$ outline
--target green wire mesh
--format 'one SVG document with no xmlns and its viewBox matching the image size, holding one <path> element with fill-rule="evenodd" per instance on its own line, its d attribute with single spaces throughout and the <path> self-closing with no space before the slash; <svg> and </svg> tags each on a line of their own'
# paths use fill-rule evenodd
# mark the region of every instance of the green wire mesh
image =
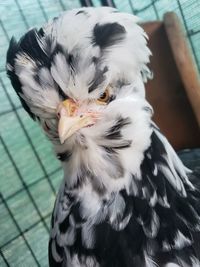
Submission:
<svg viewBox="0 0 200 267">
<path fill-rule="evenodd" d="M 74 0 L 1 0 L 0 5 L 0 122 L 0 237 L 0 266 L 26 267 L 27 266 L 48 266 L 47 253 L 50 215 L 52 210 L 56 192 L 62 178 L 62 173 L 61 168 L 52 151 L 51 145 L 46 139 L 36 123 L 32 122 L 21 106 L 19 101 L 6 76 L 5 67 L 5 57 L 10 38 L 14 35 L 18 39 L 25 31 L 31 27 L 40 26 L 53 17 L 58 15 L 62 11 L 81 6 L 81 1 Z M 162 19 L 164 13 L 168 11 L 175 11 L 181 19 L 185 29 L 198 69 L 200 69 L 200 0 L 129 0 L 116 0 L 113 1 L 119 10 L 135 14 L 141 17 L 144 21 L 149 20 L 157 20 Z M 188 159 L 184 153 L 183 157 L 192 167 L 192 163 L 196 156 L 195 154 Z M 100 6 L 103 1 L 93 0 L 94 6 Z"/>
</svg>

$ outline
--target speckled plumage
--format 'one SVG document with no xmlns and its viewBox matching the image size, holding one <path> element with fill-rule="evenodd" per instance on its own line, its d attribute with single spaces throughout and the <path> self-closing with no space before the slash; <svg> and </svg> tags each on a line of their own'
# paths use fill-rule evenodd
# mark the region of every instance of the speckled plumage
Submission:
<svg viewBox="0 0 200 267">
<path fill-rule="evenodd" d="M 153 111 L 145 99 L 144 83 L 151 75 L 147 65 L 151 54 L 147 46 L 146 35 L 137 24 L 137 17 L 119 12 L 115 9 L 105 8 L 83 8 L 66 12 L 39 30 L 33 29 L 26 33 L 18 43 L 12 39 L 7 56 L 7 71 L 12 83 L 26 110 L 32 118 L 37 119 L 52 142 L 58 158 L 62 164 L 64 172 L 64 179 L 59 191 L 52 216 L 49 249 L 49 266 L 54 267 L 142 267 L 171 266 L 194 267 L 200 266 L 195 254 L 192 235 L 200 230 L 200 183 L 195 174 L 183 165 L 166 139 L 151 119 Z M 57 125 L 58 121 L 56 110 L 60 102 L 69 97 L 80 104 L 80 112 L 86 109 L 101 113 L 101 117 L 92 127 L 82 128 L 61 144 L 58 137 Z M 98 105 L 96 101 L 109 85 L 110 98 L 106 105 Z"/>
</svg>

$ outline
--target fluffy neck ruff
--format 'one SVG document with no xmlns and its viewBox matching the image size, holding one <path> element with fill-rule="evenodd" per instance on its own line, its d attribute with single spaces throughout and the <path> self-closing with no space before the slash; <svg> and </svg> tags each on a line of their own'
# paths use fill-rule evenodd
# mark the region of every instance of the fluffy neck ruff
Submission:
<svg viewBox="0 0 200 267">
<path fill-rule="evenodd" d="M 186 188 L 195 189 L 188 179 L 189 170 L 185 168 L 172 148 L 166 139 L 151 121 L 151 117 L 152 113 L 150 107 L 145 100 L 132 100 L 127 101 L 120 110 L 120 117 L 112 117 L 112 110 L 114 103 L 105 115 L 107 119 L 106 122 L 97 124 L 92 128 L 87 128 L 66 142 L 64 146 L 56 146 L 56 152 L 62 163 L 64 171 L 64 180 L 60 190 L 60 197 L 66 192 L 76 196 L 80 202 L 83 210 L 86 217 L 94 216 L 101 208 L 102 202 L 110 199 L 113 194 L 116 196 L 124 191 L 126 195 L 142 199 L 148 202 L 152 208 L 158 203 L 164 207 L 169 208 L 171 200 L 166 188 L 183 198 L 187 197 Z M 131 112 L 127 113 L 127 111 L 132 107 Z M 109 118 L 108 114 L 111 114 Z"/>
<path fill-rule="evenodd" d="M 55 148 L 57 156 L 62 162 L 66 186 L 70 190 L 76 190 L 81 191 L 86 187 L 99 195 L 103 195 L 118 191 L 124 188 L 128 190 L 131 182 L 131 174 L 140 178 L 140 165 L 143 159 L 145 150 L 150 146 L 152 130 L 150 117 L 152 113 L 151 108 L 145 100 L 128 99 L 126 100 L 126 104 L 121 106 L 120 113 L 112 112 L 119 104 L 119 100 L 114 102 L 104 114 L 104 119 L 93 127 L 83 129 L 71 138 L 62 146 L 57 145 Z"/>
</svg>

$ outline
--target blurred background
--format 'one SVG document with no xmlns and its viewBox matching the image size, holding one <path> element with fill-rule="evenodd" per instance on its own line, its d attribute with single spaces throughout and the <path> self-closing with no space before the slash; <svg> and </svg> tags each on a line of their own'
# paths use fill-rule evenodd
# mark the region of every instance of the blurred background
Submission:
<svg viewBox="0 0 200 267">
<path fill-rule="evenodd" d="M 79 7 L 83 5 L 92 5 L 96 6 L 107 5 L 115 6 L 120 10 L 138 15 L 143 21 L 162 20 L 163 14 L 168 11 L 175 11 L 183 23 L 192 53 L 198 69 L 200 71 L 200 0 L 127 0 L 103 1 L 97 0 L 89 1 L 67 0 L 0 0 L 0 267 L 8 266 L 19 267 L 28 266 L 48 266 L 47 253 L 50 217 L 56 193 L 62 177 L 62 173 L 60 164 L 55 157 L 50 144 L 46 139 L 36 123 L 32 121 L 22 108 L 20 103 L 6 76 L 5 67 L 5 63 L 6 53 L 10 39 L 14 35 L 17 39 L 31 27 L 39 27 L 47 21 L 65 10 Z M 200 165 L 200 161 L 196 152 L 189 155 L 188 151 L 183 151 L 179 153 L 184 162 L 189 166 Z"/>
</svg>

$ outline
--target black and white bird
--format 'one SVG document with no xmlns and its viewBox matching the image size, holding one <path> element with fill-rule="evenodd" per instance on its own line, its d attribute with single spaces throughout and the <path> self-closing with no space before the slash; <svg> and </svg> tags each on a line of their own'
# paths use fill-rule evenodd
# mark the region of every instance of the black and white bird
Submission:
<svg viewBox="0 0 200 267">
<path fill-rule="evenodd" d="M 119 12 L 115 9 L 106 7 L 99 8 L 82 8 L 65 12 L 38 30 L 32 28 L 17 42 L 12 38 L 7 55 L 7 72 L 14 88 L 21 100 L 23 106 L 33 119 L 37 120 L 52 143 L 64 170 L 64 178 L 57 196 L 52 216 L 49 249 L 49 266 L 56 267 L 176 267 L 200 267 L 195 251 L 193 236 L 200 231 L 200 182 L 195 173 L 184 166 L 169 143 L 152 121 L 153 109 L 145 99 L 144 82 L 152 75 L 147 66 L 151 53 L 147 46 L 147 37 L 135 16 Z"/>
</svg>

